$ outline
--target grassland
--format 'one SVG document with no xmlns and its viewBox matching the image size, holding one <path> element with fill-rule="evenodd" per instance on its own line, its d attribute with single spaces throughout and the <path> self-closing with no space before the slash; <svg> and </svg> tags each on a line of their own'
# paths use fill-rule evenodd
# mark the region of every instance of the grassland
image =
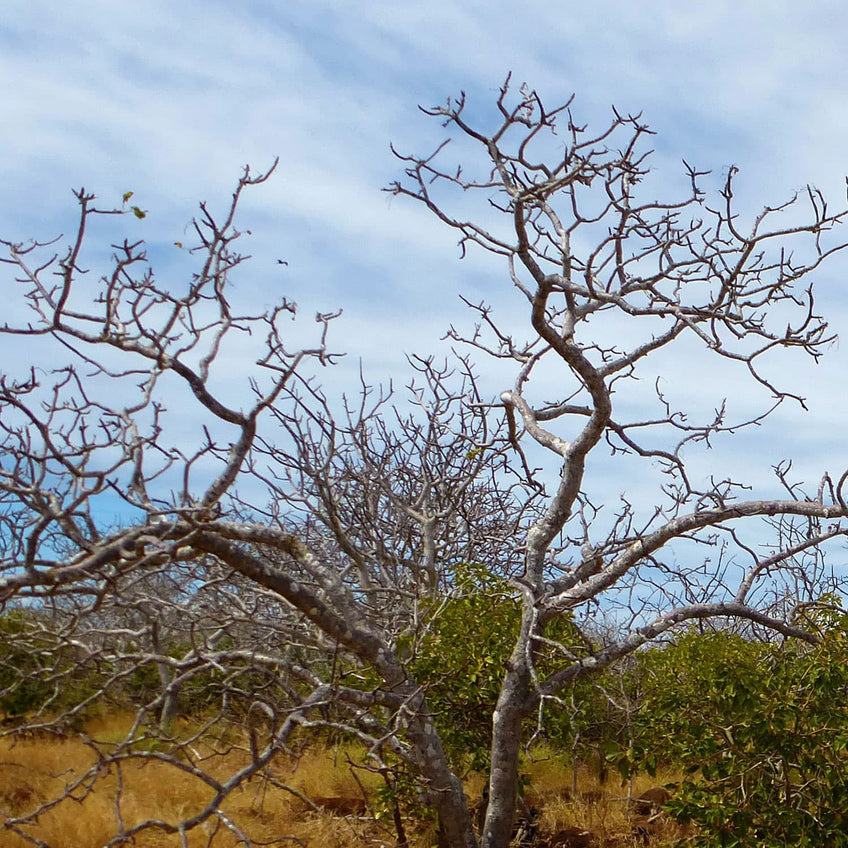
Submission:
<svg viewBox="0 0 848 848">
<path fill-rule="evenodd" d="M 0 830 L 1 848 L 29 848 L 40 841 L 51 848 L 99 848 L 109 842 L 122 822 L 125 829 L 150 818 L 164 824 L 141 831 L 131 844 L 139 848 L 229 848 L 243 844 L 230 822 L 258 845 L 297 845 L 333 848 L 398 845 L 397 834 L 389 806 L 379 788 L 384 785 L 380 776 L 362 768 L 362 757 L 354 748 L 313 746 L 297 758 L 280 757 L 263 779 L 255 778 L 228 797 L 221 809 L 223 815 L 180 835 L 166 832 L 168 826 L 195 815 L 209 803 L 213 789 L 190 774 L 177 772 L 164 763 L 132 761 L 98 770 L 96 749 L 81 738 L 41 738 L 0 740 L 0 822 L 8 823 L 47 803 L 36 822 L 16 825 L 18 831 Z M 660 818 L 648 824 L 636 822 L 626 802 L 626 791 L 617 783 L 601 785 L 588 773 L 579 775 L 580 794 L 570 796 L 571 775 L 558 757 L 539 751 L 525 769 L 528 776 L 527 802 L 539 810 L 540 845 L 569 829 L 589 831 L 596 846 L 661 845 L 682 834 L 678 827 Z M 84 729 L 87 736 L 104 744 L 125 734 L 128 720 L 120 716 L 94 720 Z M 409 848 L 428 848 L 436 844 L 435 826 L 425 818 L 405 819 Z M 206 770 L 222 777 L 243 763 L 244 753 L 236 746 L 222 753 L 209 754 Z M 469 775 L 465 788 L 470 798 L 480 798 L 483 776 Z M 636 781 L 634 794 L 669 777 Z M 297 793 L 337 809 L 313 809 Z M 96 780 L 78 781 L 93 768 Z M 51 806 L 49 801 L 65 794 L 64 800 Z"/>
</svg>

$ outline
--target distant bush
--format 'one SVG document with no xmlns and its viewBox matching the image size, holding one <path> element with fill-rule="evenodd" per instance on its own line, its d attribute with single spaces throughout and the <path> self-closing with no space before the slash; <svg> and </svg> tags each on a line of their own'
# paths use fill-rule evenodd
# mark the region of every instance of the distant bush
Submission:
<svg viewBox="0 0 848 848">
<path fill-rule="evenodd" d="M 57 714 L 70 707 L 77 705 L 99 689 L 102 684 L 101 675 L 98 669 L 81 661 L 74 647 L 63 641 L 53 630 L 47 617 L 37 610 L 18 608 L 7 611 L 0 616 L 0 711 L 8 718 L 21 717 L 35 713 Z"/>
<path fill-rule="evenodd" d="M 700 831 L 695 843 L 702 846 L 848 846 L 848 768 L 848 615 L 834 611 L 815 622 L 823 634 L 820 645 L 792 642 L 782 646 L 757 644 L 728 634 L 687 635 L 670 648 L 648 652 L 644 664 L 646 695 L 639 719 L 646 739 L 653 726 L 656 749 L 676 759 L 689 775 L 669 806 L 679 818 L 693 821 Z"/>
</svg>

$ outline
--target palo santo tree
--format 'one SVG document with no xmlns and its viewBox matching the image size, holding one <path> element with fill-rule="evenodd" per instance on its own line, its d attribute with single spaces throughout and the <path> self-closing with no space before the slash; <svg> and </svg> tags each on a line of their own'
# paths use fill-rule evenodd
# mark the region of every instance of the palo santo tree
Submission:
<svg viewBox="0 0 848 848">
<path fill-rule="evenodd" d="M 226 795 L 267 769 L 298 728 L 331 728 L 360 739 L 379 769 L 401 761 L 437 812 L 443 841 L 453 848 L 505 848 L 517 803 L 518 762 L 529 719 L 541 722 L 577 678 L 606 668 L 678 624 L 715 617 L 747 621 L 788 636 L 813 639 L 793 618 L 791 606 L 766 603 L 784 584 L 809 595 L 821 591 L 822 546 L 846 533 L 845 477 L 825 477 L 816 497 L 804 497 L 782 471 L 783 496 L 743 499 L 739 480 L 702 481 L 686 467 L 690 453 L 746 423 L 729 420 L 723 406 L 702 421 L 683 416 L 658 389 L 639 393 L 639 413 L 615 403 L 666 350 L 682 345 L 704 371 L 716 359 L 735 366 L 771 399 L 753 425 L 784 401 L 803 401 L 771 377 L 770 358 L 783 351 L 818 357 L 831 337 L 815 309 L 809 276 L 844 245 L 830 232 L 843 220 L 814 189 L 743 224 L 734 206 L 734 168 L 713 198 L 700 188 L 706 175 L 688 167 L 688 191 L 666 203 L 640 194 L 648 174 L 647 128 L 635 117 L 618 115 L 597 135 L 576 124 L 568 105 L 548 111 L 534 91 L 505 83 L 488 130 L 467 116 L 465 97 L 427 112 L 472 146 L 472 164 L 448 162 L 448 144 L 423 157 L 402 155 L 407 175 L 388 190 L 421 203 L 469 246 L 503 257 L 505 286 L 492 300 L 517 302 L 505 317 L 489 304 L 467 302 L 478 318 L 472 334 L 449 330 L 460 354 L 451 368 L 416 356 L 406 397 L 367 384 L 341 401 L 320 388 L 315 369 L 334 362 L 326 333 L 335 315 L 319 315 L 314 345 L 291 346 L 287 327 L 296 307 L 286 299 L 268 311 L 237 307 L 229 278 L 246 273 L 234 221 L 241 194 L 269 177 L 245 171 L 225 215 L 216 219 L 204 204 L 195 226 L 197 269 L 182 289 L 159 283 L 141 243 L 123 241 L 97 284 L 83 274 L 86 240 L 106 211 L 81 189 L 79 227 L 66 253 L 57 257 L 48 243 L 6 243 L 8 316 L 0 331 L 8 343 L 48 352 L 49 363 L 17 373 L 11 364 L 0 382 L 0 517 L 3 554 L 0 600 L 26 619 L 5 641 L 64 658 L 8 677 L 8 691 L 37 675 L 57 693 L 30 722 L 52 727 L 97 700 L 120 696 L 145 668 L 155 681 L 128 739 L 104 749 L 91 773 L 68 781 L 67 799 L 96 790 L 99 775 L 132 759 L 156 758 L 208 784 L 211 800 L 182 821 L 128 820 L 117 801 L 114 845 L 150 828 L 181 834 L 211 819 L 249 839 L 220 809 Z M 476 833 L 459 778 L 445 752 L 437 712 L 415 663 L 446 599 L 461 589 L 455 572 L 469 563 L 509 582 L 522 612 L 492 718 L 490 798 L 482 834 Z M 649 504 L 621 501 L 605 512 L 590 496 L 589 457 L 611 453 L 612 461 L 636 458 L 665 473 Z M 243 765 L 224 779 L 199 752 L 218 724 L 236 717 L 245 725 Z M 169 733 L 181 702 L 190 696 L 207 723 L 195 739 L 170 738 L 168 747 L 139 744 L 146 738 Z M 490 359 L 513 373 L 494 398 L 484 394 L 472 357 Z M 226 366 L 246 341 L 254 348 L 255 372 L 233 376 Z M 4 828 L 30 835 L 44 806 L 5 818 Z M 763 518 L 777 523 L 778 538 L 767 556 L 758 552 Z M 77 699 L 59 697 L 86 667 L 94 671 Z M 602 640 L 591 623 L 599 607 L 617 620 Z"/>
</svg>

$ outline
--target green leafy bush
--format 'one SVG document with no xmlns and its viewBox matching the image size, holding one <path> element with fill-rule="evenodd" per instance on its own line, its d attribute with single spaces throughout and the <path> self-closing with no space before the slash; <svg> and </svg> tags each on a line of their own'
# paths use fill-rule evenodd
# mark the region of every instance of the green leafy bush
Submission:
<svg viewBox="0 0 848 848">
<path fill-rule="evenodd" d="M 0 713 L 12 720 L 33 714 L 56 715 L 86 699 L 101 686 L 101 675 L 96 667 L 85 663 L 72 646 L 55 633 L 48 618 L 37 610 L 23 608 L 9 609 L 0 616 Z"/>
<path fill-rule="evenodd" d="M 492 716 L 503 677 L 505 664 L 514 644 L 520 621 L 520 607 L 505 580 L 488 574 L 484 568 L 463 564 L 458 568 L 456 594 L 433 609 L 425 635 L 420 641 L 410 665 L 411 675 L 426 686 L 428 702 L 433 711 L 448 754 L 456 764 L 464 760 L 471 769 L 484 770 L 488 763 Z"/>
<path fill-rule="evenodd" d="M 484 566 L 463 563 L 456 569 L 454 594 L 433 608 L 424 635 L 418 642 L 410 667 L 411 675 L 426 687 L 428 701 L 448 753 L 455 765 L 465 765 L 474 770 L 487 770 L 489 761 L 492 719 L 508 659 L 515 644 L 521 620 L 521 608 L 516 592 L 505 579 L 489 573 Z M 572 735 L 578 722 L 584 743 L 594 751 L 609 724 L 604 720 L 609 703 L 586 681 L 580 681 L 575 703 L 580 705 L 579 716 L 555 707 L 545 721 L 548 737 L 570 752 Z M 549 623 L 546 634 L 552 641 L 559 640 L 575 652 L 586 649 L 584 641 L 569 616 L 562 616 Z M 554 648 L 545 646 L 535 658 L 540 677 L 547 674 L 564 661 Z M 529 719 L 528 729 L 535 729 L 535 720 Z"/>
<path fill-rule="evenodd" d="M 820 644 L 794 643 L 778 646 L 749 642 L 731 634 L 687 635 L 672 647 L 647 653 L 644 663 L 646 694 L 640 721 L 645 739 L 652 726 L 655 730 L 655 751 L 666 750 L 689 774 L 669 807 L 675 815 L 698 825 L 699 834 L 693 841 L 700 846 L 848 846 L 848 711 L 848 616 L 838 613 L 821 622 L 822 638 Z"/>
</svg>

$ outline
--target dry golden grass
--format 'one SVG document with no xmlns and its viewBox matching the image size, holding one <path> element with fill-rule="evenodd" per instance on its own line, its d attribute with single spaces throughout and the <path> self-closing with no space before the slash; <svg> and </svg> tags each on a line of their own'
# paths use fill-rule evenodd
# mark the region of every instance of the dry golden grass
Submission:
<svg viewBox="0 0 848 848">
<path fill-rule="evenodd" d="M 81 786 L 61 802 L 42 811 L 36 824 L 20 824 L 20 830 L 54 848 L 99 848 L 118 831 L 118 815 L 126 828 L 152 818 L 172 825 L 203 810 L 214 791 L 202 781 L 162 763 L 132 761 L 98 775 L 92 792 Z M 371 821 L 315 813 L 293 794 L 257 778 L 234 792 L 223 804 L 221 811 L 260 844 L 297 844 L 281 837 L 299 837 L 304 845 L 337 846 L 363 845 L 382 834 L 384 843 L 391 844 L 391 838 Z M 80 740 L 45 737 L 20 741 L 0 740 L 0 824 L 25 815 L 64 793 L 97 763 L 94 751 Z M 295 761 L 280 757 L 271 772 L 275 779 L 314 797 L 362 798 L 362 788 L 372 795 L 380 778 L 361 769 L 354 778 L 350 764 L 360 759 L 354 749 L 313 750 Z M 190 848 L 226 848 L 239 844 L 236 836 L 219 822 L 211 820 L 186 834 Z M 128 719 L 120 717 L 96 719 L 84 729 L 97 742 L 114 743 L 122 740 L 128 728 Z M 213 758 L 210 751 L 199 751 L 207 771 L 222 778 L 244 763 L 245 754 L 236 750 Z M 181 845 L 179 834 L 169 834 L 157 827 L 140 832 L 133 844 L 138 848 L 168 848 Z M 7 830 L 0 830 L 1 848 L 31 848 L 33 843 Z"/>
<path fill-rule="evenodd" d="M 634 780 L 632 796 L 628 796 L 628 787 L 612 775 L 602 785 L 592 770 L 587 768 L 579 769 L 577 777 L 578 794 L 573 797 L 571 792 L 572 780 L 571 772 L 555 754 L 528 764 L 525 769 L 530 778 L 527 794 L 528 803 L 540 809 L 539 824 L 541 832 L 550 836 L 568 828 L 590 831 L 598 845 L 637 846 L 670 844 L 687 834 L 679 825 L 663 816 L 656 816 L 652 822 L 634 814 L 630 798 L 638 798 L 641 793 L 650 788 L 674 783 L 680 779 L 680 775 L 672 772 L 658 773 L 654 778 L 643 774 Z"/>
<path fill-rule="evenodd" d="M 259 845 L 296 845 L 291 836 L 306 846 L 334 848 L 395 845 L 391 815 L 377 823 L 369 816 L 334 816 L 327 812 L 318 813 L 279 784 L 288 785 L 312 798 L 357 800 L 365 793 L 372 813 L 379 810 L 374 794 L 382 782 L 379 776 L 357 767 L 362 757 L 356 748 L 310 749 L 297 759 L 279 758 L 270 773 L 278 785 L 256 778 L 235 791 L 222 805 L 222 812 Z M 213 796 L 210 786 L 163 763 L 132 761 L 99 773 L 92 792 L 83 784 L 69 797 L 39 814 L 37 824 L 20 824 L 20 830 L 53 848 L 100 848 L 118 831 L 118 815 L 126 828 L 152 818 L 172 825 L 201 811 Z M 601 788 L 589 773 L 579 775 L 580 797 L 570 798 L 571 775 L 561 759 L 552 754 L 527 764 L 525 771 L 529 776 L 528 802 L 541 810 L 539 822 L 542 833 L 550 835 L 570 826 L 588 829 L 604 844 L 645 845 L 645 834 L 634 833 L 632 816 L 626 804 L 626 792 L 615 780 Z M 39 738 L 16 742 L 0 740 L 0 824 L 24 815 L 64 793 L 96 763 L 95 752 L 79 739 Z M 186 834 L 189 848 L 235 848 L 239 843 L 235 835 L 214 818 Z M 214 756 L 211 742 L 208 750 L 198 751 L 208 772 L 222 777 L 244 763 L 244 753 L 230 748 Z M 104 744 L 123 740 L 129 720 L 119 716 L 96 719 L 86 727 L 86 734 Z M 151 827 L 139 833 L 133 844 L 138 848 L 176 848 L 182 844 L 179 835 Z M 409 826 L 410 848 L 428 848 L 436 843 L 433 825 Z M 658 845 L 678 834 L 673 825 L 653 824 L 648 844 Z M 31 848 L 32 843 L 7 829 L 0 829 L 1 848 Z M 483 776 L 471 775 L 465 785 L 470 799 L 480 798 Z M 667 775 L 637 782 L 634 794 L 672 778 Z"/>
</svg>

